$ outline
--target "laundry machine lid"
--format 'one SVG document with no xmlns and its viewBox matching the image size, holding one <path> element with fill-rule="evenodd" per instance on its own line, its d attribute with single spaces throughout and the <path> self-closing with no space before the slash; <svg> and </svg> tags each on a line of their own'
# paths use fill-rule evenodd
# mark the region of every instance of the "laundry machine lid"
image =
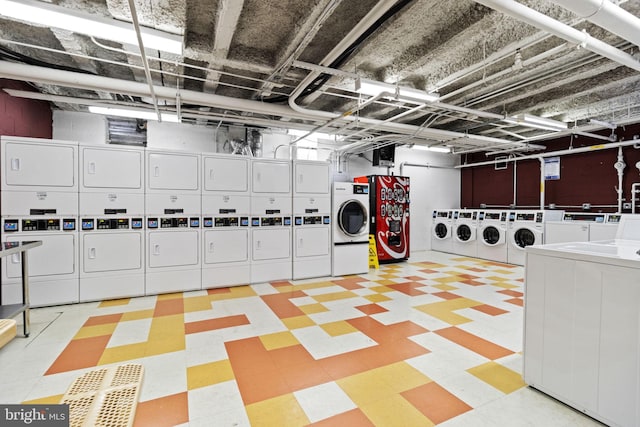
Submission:
<svg viewBox="0 0 640 427">
<path fill-rule="evenodd" d="M 529 246 L 542 243 L 543 242 L 536 242 L 536 235 L 532 229 L 526 228 L 518 228 L 513 234 L 513 243 L 517 246 L 521 248 L 526 248 L 524 247 Z"/>
<path fill-rule="evenodd" d="M 448 237 L 449 237 L 449 228 L 446 224 L 442 222 L 438 222 L 434 227 L 434 236 L 439 239 L 444 239 Z"/>
<path fill-rule="evenodd" d="M 461 224 L 456 227 L 456 239 L 461 242 L 467 242 L 471 241 L 475 239 L 474 230 L 467 224 Z"/>
<path fill-rule="evenodd" d="M 351 199 L 344 202 L 340 207 L 338 211 L 337 222 L 339 229 L 344 233 L 349 236 L 355 237 L 364 234 L 368 232 L 368 216 L 367 209 L 363 203 L 355 199 Z"/>
<path fill-rule="evenodd" d="M 497 245 L 504 242 L 503 234 L 496 226 L 490 225 L 482 229 L 482 238 L 484 243 L 490 246 Z"/>
</svg>

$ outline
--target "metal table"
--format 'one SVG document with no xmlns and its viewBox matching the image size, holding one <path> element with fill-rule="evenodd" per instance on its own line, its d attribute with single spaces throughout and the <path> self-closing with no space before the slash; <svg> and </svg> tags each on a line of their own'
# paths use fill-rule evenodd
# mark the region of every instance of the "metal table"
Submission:
<svg viewBox="0 0 640 427">
<path fill-rule="evenodd" d="M 0 257 L 9 256 L 20 252 L 21 257 L 22 277 L 22 304 L 0 305 L 0 318 L 12 318 L 22 313 L 23 317 L 23 328 L 24 336 L 28 337 L 30 330 L 29 305 L 29 284 L 27 251 L 31 249 L 42 245 L 42 241 L 23 241 L 19 242 L 5 242 L 0 245 Z"/>
</svg>

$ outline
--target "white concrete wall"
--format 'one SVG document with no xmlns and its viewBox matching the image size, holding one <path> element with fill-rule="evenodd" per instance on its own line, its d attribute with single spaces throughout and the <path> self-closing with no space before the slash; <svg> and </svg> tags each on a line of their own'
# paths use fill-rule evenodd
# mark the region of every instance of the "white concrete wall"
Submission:
<svg viewBox="0 0 640 427">
<path fill-rule="evenodd" d="M 158 148 L 184 150 L 198 152 L 217 152 L 216 135 L 215 128 L 179 123 L 169 123 L 165 122 L 147 121 L 147 148 Z"/>
<path fill-rule="evenodd" d="M 53 110 L 53 129 L 52 138 L 58 140 L 77 141 L 83 143 L 100 145 L 107 143 L 107 137 L 108 133 L 106 116 L 90 113 Z"/>
</svg>

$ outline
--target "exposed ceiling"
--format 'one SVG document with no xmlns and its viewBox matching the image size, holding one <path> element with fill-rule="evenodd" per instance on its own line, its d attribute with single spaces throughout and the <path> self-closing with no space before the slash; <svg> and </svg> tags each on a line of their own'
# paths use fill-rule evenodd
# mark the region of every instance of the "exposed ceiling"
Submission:
<svg viewBox="0 0 640 427">
<path fill-rule="evenodd" d="M 62 110 L 86 111 L 88 105 L 138 106 L 152 110 L 155 103 L 161 111 L 178 112 L 183 121 L 212 126 L 224 123 L 309 130 L 332 134 L 343 151 L 356 152 L 391 143 L 450 146 L 455 153 L 527 151 L 560 134 L 590 132 L 608 123 L 640 122 L 640 66 L 636 34 L 640 35 L 640 0 L 619 1 L 597 0 L 478 0 L 130 0 L 55 0 L 48 2 L 70 10 L 132 23 L 131 2 L 140 25 L 183 36 L 183 55 L 177 55 L 147 48 L 146 58 L 154 90 L 152 95 L 139 48 L 47 26 L 38 26 L 0 16 L 0 77 L 30 82 L 43 96 L 12 91 L 13 96 L 43 97 Z M 357 77 L 440 94 L 437 102 L 426 103 L 389 97 L 373 100 L 354 91 Z M 569 131 L 543 130 L 508 118 L 526 113 L 568 123 Z M 603 16 L 610 8 L 626 10 L 630 15 Z M 616 28 L 628 28 L 632 36 L 618 32 Z M 514 7 L 521 11 L 494 10 Z M 571 7 L 585 9 L 573 13 Z"/>
</svg>

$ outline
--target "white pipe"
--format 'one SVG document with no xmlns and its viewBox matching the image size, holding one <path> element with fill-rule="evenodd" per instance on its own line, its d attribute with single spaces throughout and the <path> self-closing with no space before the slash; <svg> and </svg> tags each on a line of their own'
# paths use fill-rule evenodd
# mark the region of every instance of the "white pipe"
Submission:
<svg viewBox="0 0 640 427">
<path fill-rule="evenodd" d="M 545 205 L 545 165 L 544 158 L 540 157 L 539 157 L 540 165 L 540 209 L 544 211 Z"/>
<path fill-rule="evenodd" d="M 420 164 L 408 162 L 405 161 L 400 164 L 399 168 L 399 172 L 400 176 L 403 176 L 403 169 L 405 166 L 410 167 L 433 168 L 440 169 L 455 169 L 454 167 L 450 166 L 444 166 L 425 164 Z"/>
<path fill-rule="evenodd" d="M 633 183 L 632 185 L 631 192 L 632 210 L 632 214 L 635 214 L 636 204 L 637 199 L 635 195 L 639 193 L 640 193 L 640 183 Z"/>
<path fill-rule="evenodd" d="M 513 165 L 513 205 L 517 207 L 517 162 L 514 162 Z"/>
<path fill-rule="evenodd" d="M 577 45 L 640 72 L 640 62 L 630 55 L 614 47 L 572 27 L 556 20 L 524 5 L 512 0 L 475 0 L 476 2 L 489 7 L 555 35 Z"/>
<path fill-rule="evenodd" d="M 618 150 L 617 160 L 613 167 L 617 170 L 618 180 L 618 185 L 616 189 L 618 197 L 618 208 L 617 213 L 622 213 L 623 201 L 622 202 L 623 196 L 623 179 L 624 169 L 626 168 L 626 164 L 624 162 L 622 147 L 619 147 Z"/>
<path fill-rule="evenodd" d="M 551 0 L 555 3 L 575 13 L 585 19 L 628 41 L 640 46 L 640 19 L 608 0 Z"/>
</svg>

